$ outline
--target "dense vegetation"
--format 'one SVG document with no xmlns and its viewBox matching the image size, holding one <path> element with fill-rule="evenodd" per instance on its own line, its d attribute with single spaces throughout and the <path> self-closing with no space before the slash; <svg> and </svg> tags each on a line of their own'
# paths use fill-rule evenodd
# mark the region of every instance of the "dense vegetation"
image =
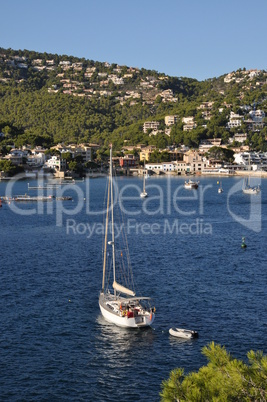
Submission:
<svg viewBox="0 0 267 402">
<path fill-rule="evenodd" d="M 233 358 L 222 346 L 212 343 L 203 349 L 203 353 L 209 361 L 207 365 L 200 368 L 198 372 L 193 372 L 187 375 L 184 374 L 184 370 L 180 368 L 173 370 L 170 374 L 169 379 L 163 382 L 161 395 L 162 401 L 166 402 L 187 401 L 194 402 L 211 401 L 222 402 L 229 401 L 244 402 L 261 401 L 263 402 L 267 400 L 267 356 L 263 356 L 262 352 L 258 352 L 250 351 L 247 356 L 249 364 L 248 365 L 241 361 Z"/>
<path fill-rule="evenodd" d="M 266 150 L 266 127 L 256 132 L 250 132 L 244 127 L 227 131 L 226 124 L 230 110 L 244 114 L 244 109 L 239 109 L 243 105 L 257 106 L 267 113 L 266 92 L 266 74 L 263 70 L 257 77 L 248 80 L 247 76 L 240 82 L 225 83 L 223 77 L 211 79 L 201 82 L 188 78 L 169 77 L 155 71 L 133 69 L 125 66 L 109 65 L 88 60 L 50 54 L 0 48 L 0 130 L 6 135 L 0 138 L 0 148 L 14 144 L 19 147 L 24 144 L 50 146 L 59 142 L 72 143 L 90 142 L 100 144 L 104 150 L 112 140 L 115 149 L 120 149 L 124 144 L 133 145 L 140 143 L 155 145 L 160 149 L 173 144 L 182 144 L 197 148 L 201 139 L 220 137 L 225 144 L 236 131 L 248 132 L 248 142 L 256 149 Z M 162 132 L 154 136 L 143 132 L 143 122 L 150 120 L 159 121 Z M 172 128 L 169 136 L 164 134 L 164 119 L 165 115 L 177 115 L 179 119 Z M 182 116 L 194 116 L 197 127 L 191 131 L 183 131 Z M 210 120 L 205 120 L 198 106 L 205 101 L 213 102 Z M 125 80 L 123 85 L 106 78 L 115 74 L 116 78 Z M 242 77 L 243 70 L 235 72 L 235 78 Z M 170 97 L 164 98 L 164 91 L 171 93 Z M 62 63 L 67 61 L 71 64 L 66 68 Z M 52 68 L 47 65 L 53 59 Z M 231 103 L 230 109 L 224 106 Z"/>
</svg>

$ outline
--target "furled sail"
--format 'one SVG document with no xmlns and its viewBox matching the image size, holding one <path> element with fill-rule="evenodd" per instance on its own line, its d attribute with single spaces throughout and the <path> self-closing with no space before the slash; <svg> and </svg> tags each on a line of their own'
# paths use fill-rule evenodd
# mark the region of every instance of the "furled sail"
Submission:
<svg viewBox="0 0 267 402">
<path fill-rule="evenodd" d="M 128 295 L 133 296 L 135 296 L 135 293 L 131 290 L 119 284 L 115 281 L 113 283 L 113 287 L 116 291 L 121 292 Z"/>
</svg>

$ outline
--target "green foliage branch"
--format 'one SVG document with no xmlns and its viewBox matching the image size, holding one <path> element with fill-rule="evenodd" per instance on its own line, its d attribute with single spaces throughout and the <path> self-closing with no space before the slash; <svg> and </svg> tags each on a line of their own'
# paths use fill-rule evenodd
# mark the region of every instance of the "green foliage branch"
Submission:
<svg viewBox="0 0 267 402">
<path fill-rule="evenodd" d="M 248 359 L 248 364 L 234 358 L 224 348 L 212 342 L 201 350 L 208 360 L 208 364 L 200 368 L 198 372 L 193 372 L 185 375 L 183 369 L 178 368 L 170 372 L 169 379 L 163 381 L 162 386 L 162 390 L 160 394 L 162 402 L 183 402 L 187 401 L 194 402 L 204 402 L 208 401 L 225 402 L 229 401 L 244 402 L 266 402 L 267 398 L 267 357 L 261 352 L 250 351 L 247 355 Z"/>
</svg>

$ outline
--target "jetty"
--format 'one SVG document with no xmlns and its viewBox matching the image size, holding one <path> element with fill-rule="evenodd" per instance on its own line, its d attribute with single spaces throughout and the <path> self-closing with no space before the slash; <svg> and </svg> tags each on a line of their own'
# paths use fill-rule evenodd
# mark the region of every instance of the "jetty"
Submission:
<svg viewBox="0 0 267 402">
<path fill-rule="evenodd" d="M 59 188 L 59 185 L 57 184 L 49 184 L 42 186 L 41 185 L 35 186 L 30 186 L 29 182 L 28 185 L 28 189 L 31 190 L 41 190 L 45 189 L 46 190 L 48 189 L 53 190 Z"/>
</svg>

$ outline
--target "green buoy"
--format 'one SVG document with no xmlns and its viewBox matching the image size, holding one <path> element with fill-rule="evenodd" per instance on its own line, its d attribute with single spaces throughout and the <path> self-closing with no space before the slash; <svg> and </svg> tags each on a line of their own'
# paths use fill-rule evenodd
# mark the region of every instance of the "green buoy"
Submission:
<svg viewBox="0 0 267 402">
<path fill-rule="evenodd" d="M 245 243 L 245 237 L 242 237 L 242 242 L 241 246 L 242 248 L 246 248 L 247 246 Z"/>
</svg>

